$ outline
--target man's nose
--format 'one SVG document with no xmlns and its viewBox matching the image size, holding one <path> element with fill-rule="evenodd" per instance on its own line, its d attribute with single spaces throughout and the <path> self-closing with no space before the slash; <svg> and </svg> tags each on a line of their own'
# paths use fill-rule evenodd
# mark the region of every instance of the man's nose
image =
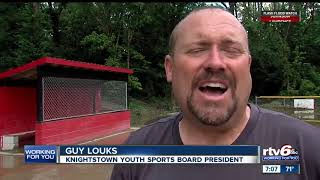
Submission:
<svg viewBox="0 0 320 180">
<path fill-rule="evenodd" d="M 217 46 L 213 46 L 210 50 L 203 65 L 205 69 L 208 69 L 216 71 L 224 71 L 226 67 L 226 65 L 224 61 L 224 59 L 221 52 L 219 50 Z"/>
</svg>

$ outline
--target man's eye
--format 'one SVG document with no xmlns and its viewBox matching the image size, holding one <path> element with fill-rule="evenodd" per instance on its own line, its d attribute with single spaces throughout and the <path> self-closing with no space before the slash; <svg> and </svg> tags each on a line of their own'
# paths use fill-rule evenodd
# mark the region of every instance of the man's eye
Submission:
<svg viewBox="0 0 320 180">
<path fill-rule="evenodd" d="M 233 57 L 238 56 L 244 53 L 243 52 L 243 51 L 237 48 L 230 47 L 226 48 L 225 48 L 221 50 L 225 52 L 227 56 L 232 56 Z"/>
<path fill-rule="evenodd" d="M 192 49 L 187 52 L 190 53 L 192 54 L 193 53 L 199 53 L 205 51 L 205 48 L 194 48 L 196 49 Z"/>
<path fill-rule="evenodd" d="M 224 48 L 223 50 L 227 52 L 234 53 L 240 53 L 242 52 L 238 49 L 236 48 Z"/>
</svg>

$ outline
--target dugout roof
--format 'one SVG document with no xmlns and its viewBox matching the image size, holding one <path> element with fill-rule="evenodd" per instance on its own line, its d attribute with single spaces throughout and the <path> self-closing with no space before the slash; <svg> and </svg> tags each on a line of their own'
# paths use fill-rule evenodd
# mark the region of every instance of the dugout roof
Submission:
<svg viewBox="0 0 320 180">
<path fill-rule="evenodd" d="M 105 79 L 107 75 L 113 74 L 113 77 L 106 79 L 113 79 L 117 76 L 121 76 L 131 74 L 133 73 L 133 70 L 125 68 L 114 67 L 84 62 L 69 60 L 59 58 L 49 57 L 44 57 L 39 59 L 18 67 L 10 69 L 4 72 L 0 73 L 0 81 L 10 84 L 9 82 L 26 82 L 35 81 L 39 77 L 40 71 L 48 76 L 52 75 L 52 76 L 75 77 L 96 78 Z"/>
</svg>

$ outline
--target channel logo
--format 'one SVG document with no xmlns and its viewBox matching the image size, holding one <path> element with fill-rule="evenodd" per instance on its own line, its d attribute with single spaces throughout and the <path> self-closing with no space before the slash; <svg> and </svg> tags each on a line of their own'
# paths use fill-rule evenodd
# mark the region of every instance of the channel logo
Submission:
<svg viewBox="0 0 320 180">
<path fill-rule="evenodd" d="M 290 145 L 286 144 L 287 145 L 283 145 L 280 149 L 275 149 L 271 147 L 270 147 L 267 149 L 263 149 L 262 154 L 263 152 L 262 160 L 299 160 L 299 154 L 297 150 L 295 149 Z"/>
</svg>

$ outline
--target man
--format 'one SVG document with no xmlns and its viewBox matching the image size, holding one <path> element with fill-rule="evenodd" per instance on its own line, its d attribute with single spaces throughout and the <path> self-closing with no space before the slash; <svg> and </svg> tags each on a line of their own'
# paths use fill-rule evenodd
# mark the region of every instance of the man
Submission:
<svg viewBox="0 0 320 180">
<path fill-rule="evenodd" d="M 175 100 L 181 108 L 181 113 L 172 117 L 162 119 L 135 132 L 127 139 L 127 144 L 162 145 L 259 145 L 263 149 L 273 148 L 278 149 L 287 143 L 299 152 L 299 160 L 277 161 L 261 161 L 266 164 L 301 164 L 301 175 L 262 174 L 262 164 L 242 165 L 205 164 L 201 165 L 189 164 L 182 165 L 178 164 L 172 165 L 160 164 L 116 165 L 112 175 L 112 180 L 123 179 L 153 179 L 157 180 L 172 179 L 262 179 L 308 179 L 313 180 L 320 179 L 320 143 L 313 140 L 320 137 L 320 129 L 283 114 L 263 109 L 248 103 L 252 85 L 250 70 L 251 61 L 246 30 L 234 16 L 225 10 L 214 8 L 204 8 L 193 11 L 180 22 L 174 29 L 170 38 L 170 53 L 165 58 L 165 66 L 167 81 L 171 82 Z"/>
</svg>

